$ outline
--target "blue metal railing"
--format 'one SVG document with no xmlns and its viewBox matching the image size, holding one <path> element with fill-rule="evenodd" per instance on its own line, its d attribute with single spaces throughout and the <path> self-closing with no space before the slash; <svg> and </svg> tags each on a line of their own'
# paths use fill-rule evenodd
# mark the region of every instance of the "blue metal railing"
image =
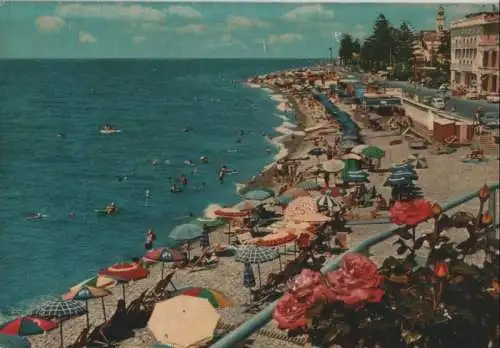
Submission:
<svg viewBox="0 0 500 348">
<path fill-rule="evenodd" d="M 233 348 L 240 342 L 246 339 L 268 323 L 272 318 L 272 314 L 278 301 L 275 301 L 260 312 L 249 319 L 239 327 L 222 338 L 211 346 L 213 348 Z M 330 261 L 321 269 L 322 273 L 330 272 L 338 267 L 344 255 L 351 252 L 363 252 L 367 250 L 371 247 L 384 241 L 396 235 L 394 234 L 403 226 L 396 226 L 387 231 L 378 234 L 366 240 Z M 478 197 L 478 189 L 448 202 L 442 206 L 443 212 L 453 209 L 461 205 Z M 490 196 L 488 204 L 489 213 L 493 216 L 493 221 L 497 224 L 497 214 L 498 208 L 496 204 L 496 192 L 500 187 L 500 182 L 489 183 Z"/>
</svg>

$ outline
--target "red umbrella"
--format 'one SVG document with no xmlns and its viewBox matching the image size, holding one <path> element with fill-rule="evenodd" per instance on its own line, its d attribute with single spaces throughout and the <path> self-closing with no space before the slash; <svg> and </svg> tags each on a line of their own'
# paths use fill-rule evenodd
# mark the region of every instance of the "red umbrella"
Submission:
<svg viewBox="0 0 500 348">
<path fill-rule="evenodd" d="M 150 274 L 149 270 L 148 270 L 138 263 L 122 263 L 118 264 L 115 264 L 107 268 L 100 271 L 98 275 L 110 277 L 122 283 L 122 293 L 125 301 L 125 283 L 134 280 L 138 280 L 146 278 Z"/>
<path fill-rule="evenodd" d="M 225 218 L 229 219 L 245 217 L 249 215 L 251 213 L 248 211 L 242 211 L 237 209 L 231 208 L 223 208 L 221 209 L 215 210 L 214 213 L 216 216 Z M 229 244 L 231 241 L 231 222 L 229 222 L 228 227 L 229 228 L 228 232 L 229 240 Z"/>
<path fill-rule="evenodd" d="M 13 320 L 4 324 L 0 328 L 0 333 L 7 335 L 16 335 L 21 336 L 36 335 L 54 329 L 58 327 L 57 323 L 51 321 L 33 317 L 28 316 L 24 316 Z"/>
</svg>

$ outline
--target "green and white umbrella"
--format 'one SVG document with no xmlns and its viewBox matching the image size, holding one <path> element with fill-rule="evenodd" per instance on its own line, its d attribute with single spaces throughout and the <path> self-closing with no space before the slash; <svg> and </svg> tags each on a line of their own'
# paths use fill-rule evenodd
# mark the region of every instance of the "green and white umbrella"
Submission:
<svg viewBox="0 0 500 348">
<path fill-rule="evenodd" d="M 364 148 L 361 153 L 363 154 L 362 155 L 370 159 L 380 159 L 384 157 L 385 155 L 385 151 L 382 149 L 376 146 L 371 146 Z"/>
</svg>

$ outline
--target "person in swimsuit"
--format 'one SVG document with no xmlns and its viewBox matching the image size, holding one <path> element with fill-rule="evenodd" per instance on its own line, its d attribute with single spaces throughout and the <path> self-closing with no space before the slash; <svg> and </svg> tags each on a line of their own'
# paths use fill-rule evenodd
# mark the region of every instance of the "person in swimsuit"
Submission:
<svg viewBox="0 0 500 348">
<path fill-rule="evenodd" d="M 224 180 L 224 177 L 227 171 L 227 167 L 224 165 L 219 169 L 218 174 L 218 179 L 220 182 L 222 184 Z"/>
<path fill-rule="evenodd" d="M 153 243 L 154 243 L 156 239 L 156 235 L 152 229 L 149 229 L 146 235 L 146 241 L 144 245 L 146 250 L 151 250 L 153 247 Z"/>
<path fill-rule="evenodd" d="M 182 185 L 186 185 L 188 184 L 188 180 L 185 174 L 182 174 L 180 178 L 180 182 Z"/>
<path fill-rule="evenodd" d="M 171 193 L 178 193 L 180 191 L 178 187 L 177 187 L 175 183 L 171 186 L 170 192 L 171 190 Z"/>
</svg>

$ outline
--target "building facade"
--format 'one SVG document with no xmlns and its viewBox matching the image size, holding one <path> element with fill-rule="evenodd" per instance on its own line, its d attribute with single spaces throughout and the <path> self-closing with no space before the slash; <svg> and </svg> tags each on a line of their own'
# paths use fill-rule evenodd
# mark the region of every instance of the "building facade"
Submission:
<svg viewBox="0 0 500 348">
<path fill-rule="evenodd" d="M 453 89 L 464 89 L 468 91 L 474 91 L 481 94 L 498 93 L 500 84 L 499 75 L 500 62 L 499 45 L 499 24 L 500 16 L 498 12 L 482 12 L 468 15 L 464 18 L 451 23 L 451 79 L 450 83 Z"/>
<path fill-rule="evenodd" d="M 433 70 L 437 57 L 437 53 L 441 44 L 441 40 L 446 33 L 445 25 L 446 17 L 444 8 L 440 5 L 436 11 L 435 30 L 428 30 L 420 31 L 418 36 L 414 43 L 413 47 L 414 65 L 415 69 L 414 76 L 414 80 L 419 80 L 425 76 L 429 71 Z"/>
</svg>

